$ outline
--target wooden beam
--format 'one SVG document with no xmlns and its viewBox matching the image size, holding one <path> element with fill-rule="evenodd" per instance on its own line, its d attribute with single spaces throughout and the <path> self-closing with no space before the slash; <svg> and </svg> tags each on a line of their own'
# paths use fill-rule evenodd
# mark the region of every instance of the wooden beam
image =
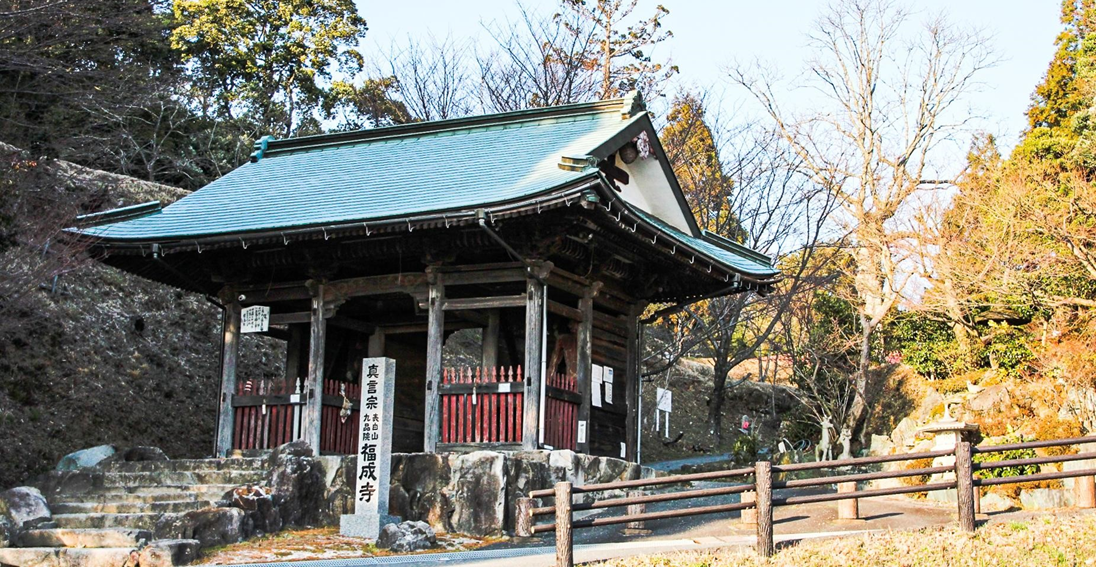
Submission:
<svg viewBox="0 0 1096 567">
<path fill-rule="evenodd" d="M 310 326 L 308 372 L 304 389 L 306 400 L 302 418 L 302 439 L 307 442 L 317 456 L 320 454 L 322 400 L 326 330 L 326 320 L 323 316 L 323 308 L 326 291 L 324 283 L 319 282 L 312 284 L 312 308 Z"/>
<path fill-rule="evenodd" d="M 494 309 L 512 307 L 521 307 L 525 305 L 525 295 L 515 295 L 513 296 L 502 296 L 471 298 L 446 299 L 443 304 L 443 310 Z"/>
<path fill-rule="evenodd" d="M 592 365 L 593 291 L 588 289 L 579 303 L 580 321 L 577 336 L 577 366 L 576 371 L 578 392 L 581 397 L 581 401 L 578 411 L 578 431 L 583 432 L 578 438 L 577 448 L 579 452 L 589 454 L 591 427 L 590 420 L 591 411 Z"/>
<path fill-rule="evenodd" d="M 239 355 L 239 339 L 241 320 L 241 305 L 237 302 L 233 301 L 224 303 L 222 331 L 221 370 L 221 387 L 217 431 L 215 442 L 215 454 L 219 457 L 225 457 L 233 448 L 234 417 L 235 413 L 232 404 L 232 400 L 236 391 L 236 374 Z"/>
<path fill-rule="evenodd" d="M 347 298 L 368 295 L 378 295 L 402 292 L 410 293 L 414 290 L 425 288 L 426 276 L 422 273 L 402 273 L 335 280 L 328 283 L 328 296 Z M 309 299 L 312 297 L 307 282 L 295 282 L 280 284 L 276 287 L 266 286 L 256 286 L 241 288 L 239 294 L 246 298 L 240 302 L 248 305 L 272 302 Z"/>
<path fill-rule="evenodd" d="M 428 316 L 425 388 L 424 443 L 424 453 L 435 453 L 439 441 L 441 420 L 440 389 L 443 368 L 442 353 L 444 341 L 444 315 L 445 289 L 441 274 L 434 273 L 428 288 Z"/>
<path fill-rule="evenodd" d="M 473 285 L 524 281 L 527 274 L 526 268 L 520 264 L 503 264 L 504 267 L 485 268 L 453 272 L 445 271 L 447 285 Z"/>
<path fill-rule="evenodd" d="M 329 318 L 328 323 L 330 325 L 370 335 L 377 329 L 376 325 L 344 316 L 334 316 Z"/>
<path fill-rule="evenodd" d="M 481 363 L 484 368 L 494 368 L 498 366 L 498 347 L 500 319 L 501 314 L 498 309 L 493 309 L 488 311 L 487 316 L 487 324 L 482 335 L 482 342 Z"/>
<path fill-rule="evenodd" d="M 576 309 L 553 300 L 549 300 L 547 305 L 549 312 L 566 318 L 575 321 L 583 321 L 583 313 L 580 309 Z"/>
<path fill-rule="evenodd" d="M 544 284 L 531 276 L 527 282 L 525 341 L 525 389 L 524 398 L 522 443 L 524 450 L 536 450 L 539 446 L 539 433 L 541 406 L 541 389 L 542 377 L 541 366 L 543 354 L 544 302 Z"/>
</svg>

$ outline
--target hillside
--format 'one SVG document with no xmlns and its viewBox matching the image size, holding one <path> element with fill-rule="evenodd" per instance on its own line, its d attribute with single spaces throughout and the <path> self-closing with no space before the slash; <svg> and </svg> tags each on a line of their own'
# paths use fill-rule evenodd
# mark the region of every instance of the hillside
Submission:
<svg viewBox="0 0 1096 567">
<path fill-rule="evenodd" d="M 0 431 L 0 489 L 16 485 L 32 475 L 51 469 L 68 452 L 103 443 L 159 446 L 171 457 L 200 457 L 211 453 L 219 382 L 220 309 L 204 298 L 156 284 L 78 257 L 67 264 L 55 287 L 49 279 L 27 294 L 0 297 Z M 33 177 L 15 178 L 8 199 L 39 204 L 45 198 L 60 208 L 72 206 L 87 211 L 156 200 L 170 202 L 186 194 L 182 190 L 60 162 L 31 161 L 10 146 L 0 146 L 4 158 L 38 169 Z M 31 246 L 27 232 L 41 228 L 14 218 L 15 246 L 0 254 L 0 263 L 8 277 L 41 260 L 41 248 Z M 243 343 L 242 378 L 279 370 L 264 340 L 248 337 Z"/>
</svg>

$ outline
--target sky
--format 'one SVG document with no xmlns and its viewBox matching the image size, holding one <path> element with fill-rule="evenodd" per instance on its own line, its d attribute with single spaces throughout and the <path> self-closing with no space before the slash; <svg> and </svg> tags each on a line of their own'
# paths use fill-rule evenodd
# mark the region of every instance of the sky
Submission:
<svg viewBox="0 0 1096 567">
<path fill-rule="evenodd" d="M 663 24 L 675 34 L 654 52 L 656 59 L 668 57 L 680 68 L 679 84 L 717 90 L 724 111 L 746 119 L 759 113 L 744 91 L 726 80 L 724 70 L 729 63 L 759 60 L 789 78 L 802 72 L 811 54 L 805 39 L 824 2 L 807 0 L 732 0 L 712 1 L 690 0 L 640 0 L 635 14 L 648 16 L 659 2 L 671 11 Z M 1015 144 L 1026 123 L 1024 115 L 1032 90 L 1041 79 L 1054 52 L 1053 42 L 1060 29 L 1059 0 L 916 0 L 915 20 L 942 13 L 956 25 L 979 28 L 989 36 L 1000 63 L 982 74 L 980 90 L 970 95 L 971 112 L 980 117 L 974 127 L 995 134 L 1005 150 Z M 516 0 L 416 0 L 394 1 L 357 0 L 359 9 L 368 22 L 370 30 L 365 47 L 386 51 L 393 40 L 449 36 L 478 42 L 488 42 L 483 22 L 516 20 L 518 12 Z M 812 103 L 806 91 L 789 93 L 789 106 L 808 106 Z M 558 5 L 552 0 L 527 1 L 527 5 L 550 11 Z"/>
</svg>

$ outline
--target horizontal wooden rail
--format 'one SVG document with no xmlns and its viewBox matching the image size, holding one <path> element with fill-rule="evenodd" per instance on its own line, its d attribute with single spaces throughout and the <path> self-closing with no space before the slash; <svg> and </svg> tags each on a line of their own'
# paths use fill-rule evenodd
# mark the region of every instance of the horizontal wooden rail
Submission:
<svg viewBox="0 0 1096 567">
<path fill-rule="evenodd" d="M 921 476 L 954 471 L 953 465 L 912 469 L 907 469 L 895 471 L 883 471 L 875 473 L 862 473 L 806 479 L 801 479 L 779 482 L 774 482 L 774 488 L 795 488 L 830 485 L 845 482 L 859 482 L 917 476 Z"/>
<path fill-rule="evenodd" d="M 945 456 L 950 456 L 954 454 L 953 449 L 916 453 L 911 453 L 849 459 L 780 465 L 772 466 L 773 473 L 792 472 L 856 466 L 925 459 L 930 459 Z"/>
<path fill-rule="evenodd" d="M 988 453 L 1017 450 L 1041 448 L 1081 444 L 1096 443 L 1096 436 L 1088 436 L 1055 440 L 1046 440 L 987 446 L 981 447 L 972 447 L 972 452 L 977 453 Z"/>
<path fill-rule="evenodd" d="M 1092 459 L 1096 459 L 1096 452 L 1088 452 L 1069 455 L 1063 455 L 1031 458 L 981 462 L 983 463 L 973 463 L 974 470 L 983 470 L 1008 467 L 1026 466 Z"/>
<path fill-rule="evenodd" d="M 693 490 L 633 497 L 616 498 L 586 503 L 579 503 L 572 506 L 572 511 L 578 511 L 627 506 L 635 504 L 642 504 L 663 502 L 735 494 L 754 490 L 754 484 L 742 484 L 726 487 Z M 554 513 L 554 506 L 546 506 L 532 509 L 532 516 L 548 515 Z"/>
<path fill-rule="evenodd" d="M 1083 469 L 1085 470 L 1068 471 L 1045 473 L 1040 473 L 1011 477 L 1003 477 L 984 479 L 974 479 L 974 486 L 989 486 L 1031 482 L 1050 480 L 1055 480 L 1096 475 L 1096 469 Z"/>
<path fill-rule="evenodd" d="M 664 519 L 669 519 L 699 515 L 738 511 L 754 507 L 754 503 L 735 503 L 737 504 L 716 505 L 684 509 L 606 517 L 581 519 L 572 522 L 572 528 L 583 528 Z M 539 524 L 532 527 L 533 534 L 551 532 L 556 530 L 556 524 Z"/>
<path fill-rule="evenodd" d="M 657 486 L 707 480 L 712 480 L 751 475 L 755 472 L 753 468 L 742 468 L 723 471 L 717 471 L 702 473 L 695 473 L 662 477 L 586 485 L 571 489 L 574 494 L 613 490 L 619 490 L 652 486 Z M 542 498 L 554 496 L 554 489 L 542 489 L 529 492 L 528 497 L 533 498 Z"/>
<path fill-rule="evenodd" d="M 773 502 L 774 506 L 782 506 L 865 498 L 936 491 L 956 488 L 957 483 L 953 481 L 881 489 L 874 489 L 861 491 L 841 493 L 833 493 L 799 496 L 793 496 L 781 498 L 774 498 Z"/>
</svg>

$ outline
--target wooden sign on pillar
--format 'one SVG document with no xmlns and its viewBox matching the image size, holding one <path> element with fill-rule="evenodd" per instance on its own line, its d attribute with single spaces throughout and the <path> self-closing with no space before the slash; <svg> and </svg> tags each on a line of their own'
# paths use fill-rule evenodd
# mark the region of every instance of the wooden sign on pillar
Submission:
<svg viewBox="0 0 1096 567">
<path fill-rule="evenodd" d="M 395 366 L 395 361 L 387 358 L 364 358 L 362 367 L 358 455 L 356 473 L 355 512 L 340 517 L 340 533 L 345 536 L 376 539 L 382 526 L 399 520 L 388 515 L 388 507 L 391 464 Z"/>
</svg>

